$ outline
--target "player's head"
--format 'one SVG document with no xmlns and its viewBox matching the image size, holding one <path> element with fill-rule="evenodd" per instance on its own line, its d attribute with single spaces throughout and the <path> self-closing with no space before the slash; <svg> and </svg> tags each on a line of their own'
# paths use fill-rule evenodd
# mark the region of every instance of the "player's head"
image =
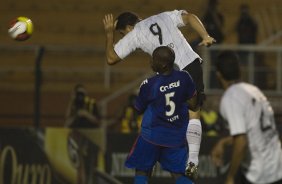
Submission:
<svg viewBox="0 0 282 184">
<path fill-rule="evenodd" d="M 174 51 L 169 47 L 165 46 L 160 46 L 154 50 L 152 55 L 151 66 L 153 70 L 153 71 L 157 72 L 161 74 L 164 74 L 171 71 L 172 70 L 174 65 L 175 55 Z"/>
<path fill-rule="evenodd" d="M 220 81 L 222 82 L 222 80 L 229 81 L 238 81 L 240 78 L 240 74 L 241 74 L 240 70 L 239 59 L 236 53 L 235 53 L 231 51 L 223 51 L 223 52 L 219 54 L 217 59 L 216 64 L 217 75 Z"/>
<path fill-rule="evenodd" d="M 115 29 L 121 33 L 121 34 L 125 35 L 129 32 L 134 28 L 135 24 L 141 20 L 135 13 L 129 12 L 123 12 L 125 13 L 121 13 L 116 19 L 115 24 Z"/>
</svg>

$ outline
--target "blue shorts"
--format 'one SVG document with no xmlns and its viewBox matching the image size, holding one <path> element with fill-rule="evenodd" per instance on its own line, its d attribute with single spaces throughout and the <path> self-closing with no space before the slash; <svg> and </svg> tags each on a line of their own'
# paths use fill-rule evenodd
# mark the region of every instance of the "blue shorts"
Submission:
<svg viewBox="0 0 282 184">
<path fill-rule="evenodd" d="M 137 170 L 148 172 L 152 170 L 157 161 L 159 162 L 162 168 L 163 169 L 168 171 L 174 173 L 184 174 L 187 160 L 188 156 L 188 150 L 186 145 L 184 144 L 183 146 L 177 147 L 166 147 L 154 144 L 144 140 L 140 135 L 137 139 L 130 152 L 125 163 L 125 166 L 129 168 L 134 168 Z"/>
</svg>

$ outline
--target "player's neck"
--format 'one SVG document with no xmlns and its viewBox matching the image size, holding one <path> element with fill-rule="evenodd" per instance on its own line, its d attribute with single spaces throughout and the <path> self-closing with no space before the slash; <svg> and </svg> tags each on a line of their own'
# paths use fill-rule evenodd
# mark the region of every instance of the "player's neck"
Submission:
<svg viewBox="0 0 282 184">
<path fill-rule="evenodd" d="M 170 75 L 171 74 L 173 70 L 170 70 L 166 71 L 160 74 L 165 75 Z"/>
</svg>

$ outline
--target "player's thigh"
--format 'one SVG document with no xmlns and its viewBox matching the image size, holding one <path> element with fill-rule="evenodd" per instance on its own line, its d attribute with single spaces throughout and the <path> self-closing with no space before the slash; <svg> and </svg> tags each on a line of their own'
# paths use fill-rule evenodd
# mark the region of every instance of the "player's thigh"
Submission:
<svg viewBox="0 0 282 184">
<path fill-rule="evenodd" d="M 200 119 L 201 114 L 200 113 L 200 109 L 196 111 L 189 110 L 189 119 Z"/>
<path fill-rule="evenodd" d="M 201 107 L 205 99 L 204 86 L 203 78 L 203 74 L 202 65 L 199 59 L 200 58 L 197 58 L 191 63 L 182 70 L 184 70 L 188 72 L 192 78 L 194 82 L 197 92 L 198 103 Z"/>
<path fill-rule="evenodd" d="M 133 168 L 140 171 L 150 172 L 157 161 L 159 156 L 159 146 L 153 144 L 148 142 L 145 140 L 140 136 L 137 139 L 130 152 L 125 163 L 125 166 L 129 168 Z"/>
<path fill-rule="evenodd" d="M 163 148 L 161 151 L 160 157 L 159 161 L 163 169 L 168 171 L 172 173 L 175 173 L 184 174 L 185 172 L 186 163 L 188 159 L 188 150 L 186 145 L 184 144 L 183 146 L 179 147 L 167 148 Z"/>
</svg>

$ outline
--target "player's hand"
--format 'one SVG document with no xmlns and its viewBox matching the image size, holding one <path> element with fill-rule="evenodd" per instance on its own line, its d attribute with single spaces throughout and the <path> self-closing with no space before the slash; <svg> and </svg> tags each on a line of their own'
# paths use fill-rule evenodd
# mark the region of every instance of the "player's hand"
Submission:
<svg viewBox="0 0 282 184">
<path fill-rule="evenodd" d="M 216 166 L 222 166 L 223 164 L 224 147 L 224 144 L 223 143 L 219 141 L 216 145 L 212 150 L 211 155 L 212 160 Z"/>
<path fill-rule="evenodd" d="M 107 34 L 108 33 L 112 33 L 114 30 L 114 21 L 113 16 L 112 14 L 109 14 L 105 15 L 105 16 L 103 20 L 104 28 Z"/>
<path fill-rule="evenodd" d="M 199 46 L 204 46 L 208 47 L 215 43 L 216 43 L 216 41 L 213 37 L 209 36 L 207 36 L 203 38 L 202 42 L 199 43 Z"/>
</svg>

